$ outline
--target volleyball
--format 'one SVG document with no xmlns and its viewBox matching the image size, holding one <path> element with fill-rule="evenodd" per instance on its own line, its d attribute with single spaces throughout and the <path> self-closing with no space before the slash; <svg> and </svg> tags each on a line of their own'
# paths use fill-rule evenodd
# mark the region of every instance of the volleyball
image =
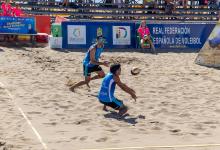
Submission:
<svg viewBox="0 0 220 150">
<path fill-rule="evenodd" d="M 133 67 L 131 70 L 131 74 L 134 75 L 138 75 L 141 71 L 141 69 L 137 67 Z"/>
</svg>

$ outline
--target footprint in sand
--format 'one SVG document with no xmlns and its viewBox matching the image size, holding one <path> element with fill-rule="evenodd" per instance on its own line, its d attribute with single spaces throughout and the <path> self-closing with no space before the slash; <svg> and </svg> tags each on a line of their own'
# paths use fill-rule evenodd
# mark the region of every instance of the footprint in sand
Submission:
<svg viewBox="0 0 220 150">
<path fill-rule="evenodd" d="M 196 124 L 195 126 L 194 124 L 194 129 L 202 131 L 206 130 L 205 129 L 202 124 Z"/>
<path fill-rule="evenodd" d="M 90 120 L 88 119 L 81 119 L 83 120 L 76 121 L 75 124 L 77 125 L 86 124 L 90 122 Z"/>
<path fill-rule="evenodd" d="M 119 129 L 108 129 L 110 130 L 106 130 L 113 133 L 119 131 Z"/>
<path fill-rule="evenodd" d="M 56 122 L 52 122 L 50 123 L 42 123 L 46 125 L 56 126 L 58 124 Z"/>
<path fill-rule="evenodd" d="M 184 135 L 182 134 L 180 129 L 170 129 L 172 130 L 168 130 L 170 131 L 172 135 Z"/>
<path fill-rule="evenodd" d="M 154 106 L 150 106 L 146 109 L 154 109 Z"/>
<path fill-rule="evenodd" d="M 1 142 L 0 140 L 0 147 L 5 145 L 7 143 L 5 142 Z"/>
<path fill-rule="evenodd" d="M 41 114 L 41 112 L 28 112 L 28 114 Z"/>
<path fill-rule="evenodd" d="M 104 138 L 97 139 L 96 142 L 104 142 L 108 140 L 108 138 L 106 137 L 102 137 Z"/>
<path fill-rule="evenodd" d="M 203 122 L 203 123 L 208 125 L 209 124 L 218 124 L 218 121 L 205 121 L 207 122 Z"/>
<path fill-rule="evenodd" d="M 194 136 L 198 136 L 198 133 L 189 133 Z"/>
<path fill-rule="evenodd" d="M 218 128 L 215 126 L 210 126 L 210 128 L 214 129 Z"/>
<path fill-rule="evenodd" d="M 147 134 L 147 130 L 144 128 L 139 128 L 138 130 L 142 133 L 143 133 Z"/>
<path fill-rule="evenodd" d="M 88 137 L 86 136 L 84 136 L 80 138 L 80 141 L 83 141 L 87 140 Z"/>
<path fill-rule="evenodd" d="M 166 102 L 164 101 L 159 104 L 157 105 L 160 106 L 168 106 L 169 104 L 169 102 Z"/>
<path fill-rule="evenodd" d="M 183 113 L 178 116 L 182 118 L 184 117 L 188 117 L 192 116 L 188 113 Z"/>
<path fill-rule="evenodd" d="M 77 137 L 72 137 L 71 140 L 75 140 L 79 138 Z"/>
<path fill-rule="evenodd" d="M 216 109 L 215 112 L 220 113 L 220 109 Z"/>
<path fill-rule="evenodd" d="M 173 130 L 168 130 L 173 133 L 178 133 L 182 131 L 179 129 L 171 129 Z"/>
<path fill-rule="evenodd" d="M 161 130 L 161 127 L 157 126 L 154 126 L 153 128 L 152 126 L 152 130 Z"/>
<path fill-rule="evenodd" d="M 91 131 L 93 129 L 91 128 L 87 128 L 86 131 Z"/>
<path fill-rule="evenodd" d="M 95 105 L 92 103 L 84 102 L 80 105 L 90 108 Z"/>
</svg>

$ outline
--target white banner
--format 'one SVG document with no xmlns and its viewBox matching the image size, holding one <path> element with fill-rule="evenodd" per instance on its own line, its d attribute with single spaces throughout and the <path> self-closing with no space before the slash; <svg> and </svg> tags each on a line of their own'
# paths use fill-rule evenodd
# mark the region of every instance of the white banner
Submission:
<svg viewBox="0 0 220 150">
<path fill-rule="evenodd" d="M 84 25 L 68 25 L 67 28 L 68 40 L 68 44 L 86 44 L 86 26 Z"/>
<path fill-rule="evenodd" d="M 130 45 L 131 43 L 131 34 L 130 36 L 131 31 L 130 26 L 113 26 L 113 45 Z"/>
</svg>

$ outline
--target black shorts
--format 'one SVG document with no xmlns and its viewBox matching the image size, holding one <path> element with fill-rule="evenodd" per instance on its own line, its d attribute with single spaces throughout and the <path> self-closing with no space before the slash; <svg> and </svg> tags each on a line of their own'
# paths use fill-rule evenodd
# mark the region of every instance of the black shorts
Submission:
<svg viewBox="0 0 220 150">
<path fill-rule="evenodd" d="M 83 66 L 83 73 L 85 77 L 90 76 L 91 76 L 91 73 L 94 72 L 102 71 L 103 69 L 98 65 L 96 65 L 92 67 L 88 67 L 84 65 Z"/>
<path fill-rule="evenodd" d="M 118 104 L 114 102 L 106 102 L 100 101 L 100 103 L 101 103 L 112 108 L 116 110 L 120 110 L 119 109 L 123 104 L 124 103 L 120 100 L 116 99 L 118 102 Z"/>
</svg>

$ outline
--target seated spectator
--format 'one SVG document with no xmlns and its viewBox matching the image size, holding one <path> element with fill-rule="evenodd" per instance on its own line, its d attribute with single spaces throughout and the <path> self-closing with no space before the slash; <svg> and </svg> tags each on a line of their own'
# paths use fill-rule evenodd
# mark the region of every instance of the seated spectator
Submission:
<svg viewBox="0 0 220 150">
<path fill-rule="evenodd" d="M 69 0 L 63 0 L 62 6 L 68 6 L 69 4 Z"/>
<path fill-rule="evenodd" d="M 183 9 L 184 7 L 186 9 L 188 5 L 188 0 L 182 0 Z"/>
<path fill-rule="evenodd" d="M 155 0 L 143 0 L 143 3 L 144 9 L 147 5 L 148 9 L 152 9 L 156 8 L 157 4 Z M 150 11 L 146 13 L 152 14 L 154 12 Z"/>
<path fill-rule="evenodd" d="M 122 6 L 122 0 L 114 0 L 114 5 L 115 3 L 116 7 L 121 8 Z"/>
<path fill-rule="evenodd" d="M 146 24 L 146 21 L 142 21 L 138 29 L 138 33 L 141 39 L 140 44 L 141 44 L 141 48 L 146 48 L 145 45 L 147 43 L 149 43 L 151 47 L 151 48 L 155 53 L 155 48 L 151 39 L 150 31 Z"/>
<path fill-rule="evenodd" d="M 35 7 L 37 4 L 38 0 L 28 0 L 28 4 L 33 6 L 32 7 L 31 9 L 33 10 L 37 10 L 37 8 Z"/>
<path fill-rule="evenodd" d="M 210 0 L 208 3 L 209 8 L 214 10 L 218 10 L 218 7 L 217 0 Z"/>
<path fill-rule="evenodd" d="M 2 10 L 1 16 L 2 15 L 3 16 L 5 6 L 5 2 L 3 0 L 1 4 L 0 10 Z"/>
<path fill-rule="evenodd" d="M 14 17 L 21 17 L 21 16 L 23 13 L 19 5 L 20 4 L 16 4 L 16 6 L 12 9 L 12 13 Z"/>
<path fill-rule="evenodd" d="M 5 16 L 11 16 L 12 12 L 12 8 L 11 4 L 6 1 L 3 1 L 1 5 L 2 15 Z"/>
<path fill-rule="evenodd" d="M 199 0 L 199 5 L 207 5 L 208 4 L 208 0 Z"/>
<path fill-rule="evenodd" d="M 107 7 L 112 7 L 113 5 L 113 0 L 104 0 L 104 6 Z"/>
<path fill-rule="evenodd" d="M 169 15 L 173 13 L 174 10 L 175 12 L 175 6 L 176 8 L 175 2 L 172 0 L 165 0 L 165 14 L 168 14 Z"/>
</svg>

